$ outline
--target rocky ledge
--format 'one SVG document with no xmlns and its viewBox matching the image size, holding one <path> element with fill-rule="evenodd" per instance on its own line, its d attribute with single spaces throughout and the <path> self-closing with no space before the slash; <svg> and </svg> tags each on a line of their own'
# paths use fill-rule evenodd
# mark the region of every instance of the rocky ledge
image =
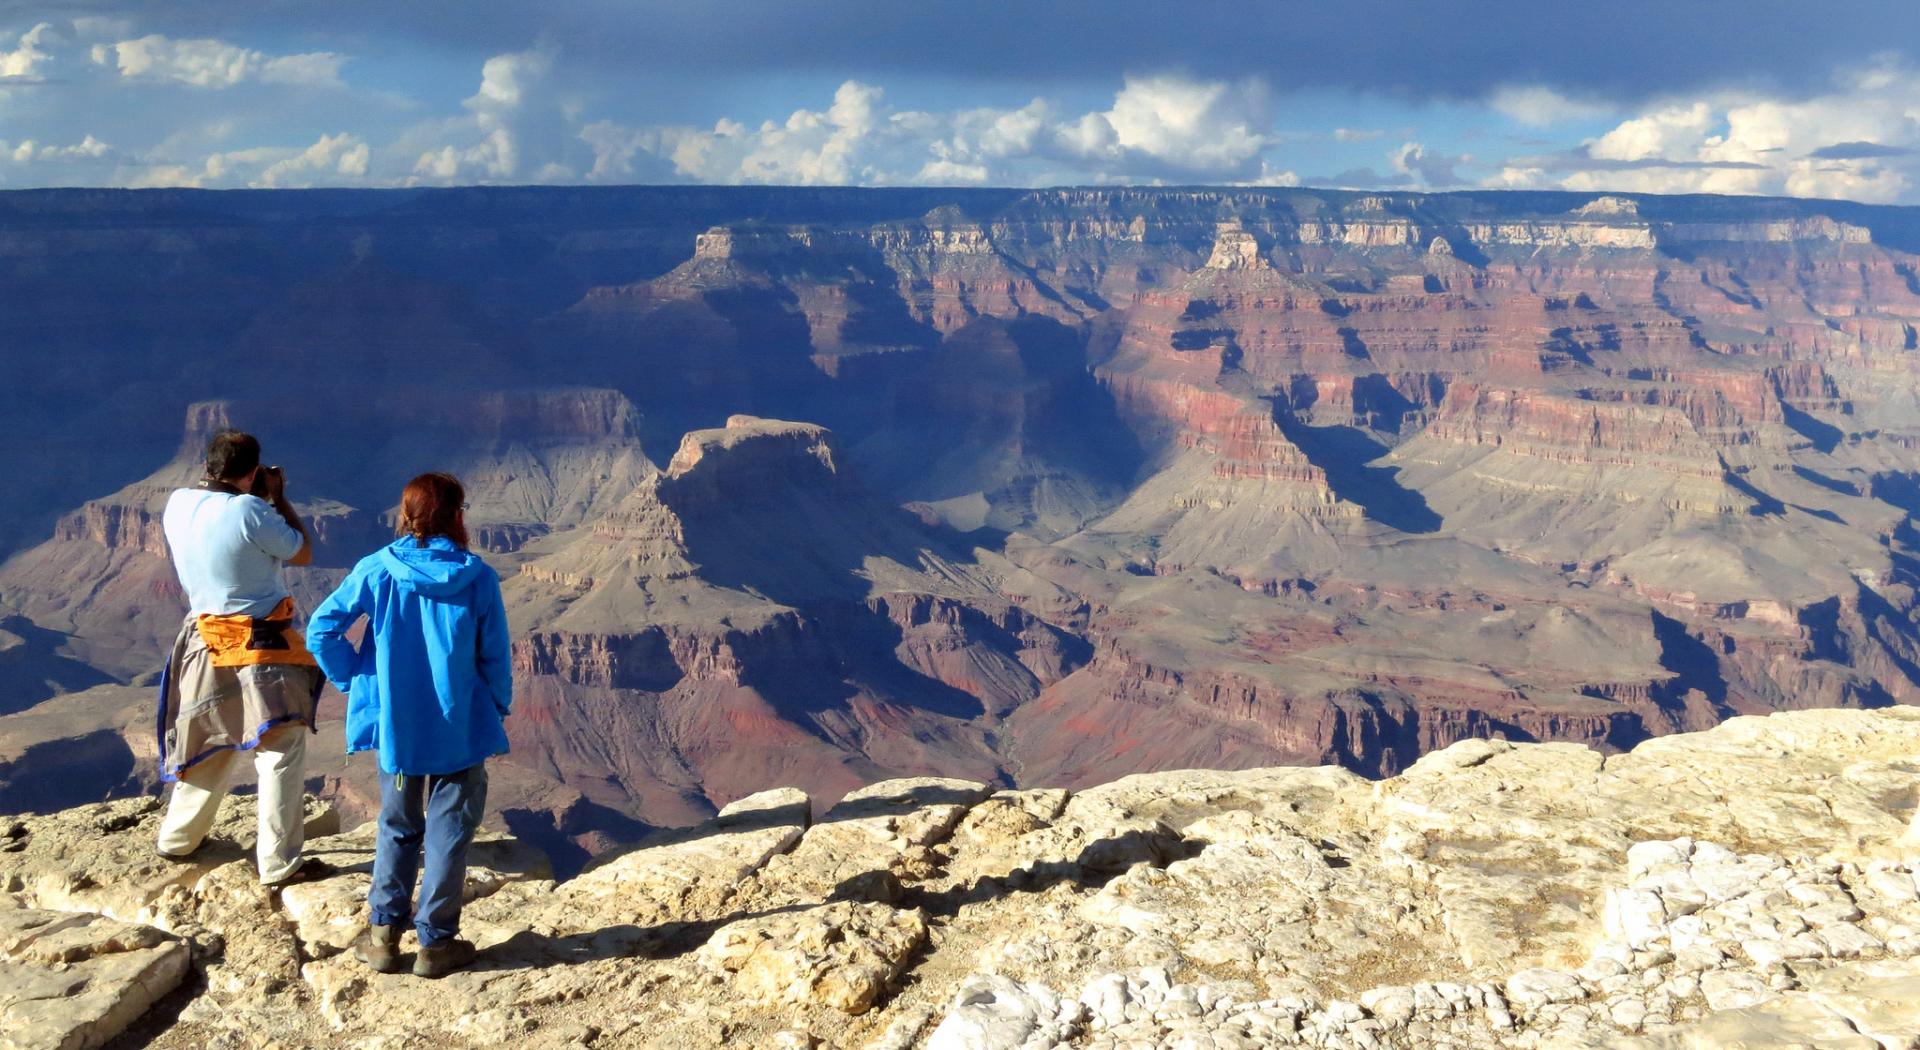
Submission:
<svg viewBox="0 0 1920 1050">
<path fill-rule="evenodd" d="M 1920 850 L 1899 844 L 1920 788 L 1920 709 L 1740 717 L 1705 733 L 1660 738 L 1613 757 L 1572 745 L 1467 741 L 1425 757 L 1402 776 L 1375 783 L 1331 767 L 1144 774 L 1074 794 L 925 779 L 873 784 L 813 818 L 805 795 L 782 789 L 740 800 L 704 826 L 670 831 L 556 884 L 533 853 L 507 836 L 483 836 L 473 856 L 465 930 L 484 950 L 475 968 L 436 983 L 369 973 L 344 950 L 363 920 L 372 827 L 341 833 L 325 805 L 313 805 L 311 852 L 334 866 L 330 878 L 269 894 L 251 877 L 247 800 L 234 800 L 201 859 L 174 866 L 150 854 L 156 803 L 134 799 L 0 822 L 0 1047 L 429 1047 L 843 1047 L 847 1048 L 1242 1047 L 1920 1047 Z"/>
</svg>

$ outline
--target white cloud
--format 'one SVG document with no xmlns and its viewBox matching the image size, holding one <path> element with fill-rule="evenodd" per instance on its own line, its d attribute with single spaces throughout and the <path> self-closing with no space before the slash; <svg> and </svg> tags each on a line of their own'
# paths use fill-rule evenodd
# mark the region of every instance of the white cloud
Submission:
<svg viewBox="0 0 1920 1050">
<path fill-rule="evenodd" d="M 80 143 L 65 145 L 42 144 L 30 139 L 12 145 L 0 139 L 0 152 L 16 164 L 47 163 L 58 163 L 71 161 L 96 160 L 111 155 L 114 151 L 112 147 L 91 135 L 86 135 Z"/>
<path fill-rule="evenodd" d="M 1612 110 L 1605 105 L 1571 98 L 1543 85 L 1504 85 L 1495 90 L 1487 101 L 1493 109 L 1525 125 L 1540 127 L 1567 122 L 1593 120 L 1606 116 Z"/>
<path fill-rule="evenodd" d="M 112 147 L 89 134 L 80 143 L 67 146 L 44 146 L 39 149 L 35 159 L 42 161 L 52 161 L 98 159 L 107 156 L 113 152 Z"/>
<path fill-rule="evenodd" d="M 114 168 L 118 155 L 114 147 L 89 133 L 76 143 L 60 144 L 28 139 L 17 141 L 0 140 L 0 184 L 38 185 L 104 181 Z"/>
<path fill-rule="evenodd" d="M 312 145 L 265 167 L 249 184 L 255 188 L 304 187 L 314 185 L 316 180 L 330 182 L 358 179 L 367 175 L 371 153 L 369 146 L 354 136 L 342 133 L 333 135 L 323 135 Z"/>
<path fill-rule="evenodd" d="M 1274 168 L 1267 161 L 1262 161 L 1260 174 L 1238 184 L 1250 186 L 1292 187 L 1301 185 L 1301 179 L 1295 171 Z"/>
<path fill-rule="evenodd" d="M 929 185 L 950 185 L 985 184 L 991 174 L 985 164 L 965 164 L 943 159 L 930 161 L 920 169 L 912 181 Z"/>
<path fill-rule="evenodd" d="M 141 37 L 92 47 L 91 58 L 98 65 L 114 64 L 122 78 L 174 82 L 202 88 L 228 88 L 246 81 L 311 86 L 342 86 L 339 73 L 348 56 L 330 52 L 320 52 L 275 56 L 215 39 L 173 39 L 155 33 Z"/>
<path fill-rule="evenodd" d="M 478 92 L 464 103 L 467 107 L 478 112 L 505 112 L 521 106 L 538 87 L 539 81 L 551 71 L 553 58 L 552 51 L 537 49 L 532 51 L 497 55 L 487 59 L 482 68 L 482 81 Z"/>
<path fill-rule="evenodd" d="M 667 160 L 677 176 L 704 182 L 788 184 L 880 184 L 915 181 L 923 171 L 930 182 L 982 182 L 987 169 L 973 158 L 974 146 L 959 150 L 934 138 L 952 129 L 951 119 L 925 113 L 889 111 L 881 88 L 851 80 L 841 84 L 827 110 L 796 109 L 781 122 L 767 121 L 755 128 L 724 118 L 708 130 L 672 126 L 638 131 L 600 124 L 593 129 L 597 160 L 595 170 L 623 174 L 641 150 Z"/>
<path fill-rule="evenodd" d="M 483 64 L 480 88 L 462 103 L 470 116 L 443 129 L 463 141 L 435 145 L 419 152 L 411 168 L 414 181 L 525 182 L 563 182 L 575 179 L 590 147 L 575 124 L 579 106 L 557 90 L 552 79 L 559 52 L 546 45 L 533 50 L 495 55 Z"/>
<path fill-rule="evenodd" d="M 1503 166 L 1500 171 L 1485 180 L 1483 184 L 1489 188 L 1522 190 L 1529 189 L 1538 189 L 1552 184 L 1547 172 L 1539 167 L 1520 164 Z"/>
<path fill-rule="evenodd" d="M 1296 176 L 1273 167 L 1262 155 L 1277 141 L 1270 130 L 1265 89 L 1255 81 L 1235 84 L 1164 77 L 1128 78 L 1107 109 L 1070 115 L 1042 98 L 1013 109 L 978 108 L 942 113 L 891 109 L 881 88 L 855 80 L 843 82 L 826 110 L 799 109 L 754 127 L 726 118 L 707 129 L 680 127 L 629 128 L 598 120 L 578 133 L 595 154 L 589 177 L 602 181 L 630 177 L 648 156 L 670 165 L 673 176 L 700 182 L 818 184 L 1017 184 L 1065 181 L 1129 181 L 1165 178 L 1215 179 L 1281 185 Z"/>
<path fill-rule="evenodd" d="M 197 187 L 202 185 L 203 173 L 197 172 L 185 165 L 171 164 L 159 164 L 145 167 L 131 174 L 124 184 L 129 188 L 137 189 L 160 188 Z"/>
<path fill-rule="evenodd" d="M 972 123 L 980 126 L 975 134 L 980 154 L 990 157 L 1012 157 L 1030 154 L 1039 146 L 1047 132 L 1050 109 L 1046 103 L 1036 100 L 1021 108 L 1009 111 L 982 110 L 975 112 L 973 121 L 962 120 L 962 124 Z"/>
<path fill-rule="evenodd" d="M 9 88 L 15 86 L 43 86 L 47 89 L 32 96 L 45 99 L 53 93 L 52 89 L 89 78 L 91 74 L 85 55 L 87 42 L 98 39 L 98 34 L 115 26 L 111 20 L 95 18 L 41 21 L 12 39 L 11 45 L 0 43 L 0 99 L 9 98 Z"/>
<path fill-rule="evenodd" d="M 869 142 L 883 123 L 879 115 L 883 94 L 879 88 L 849 80 L 837 88 L 833 103 L 825 112 L 795 111 L 781 127 L 764 127 L 756 138 L 741 137 L 734 140 L 749 146 L 734 168 L 743 181 L 770 183 L 827 184 L 885 181 L 884 173 L 862 156 L 878 143 Z"/>
<path fill-rule="evenodd" d="M 45 67 L 54 55 L 47 49 L 65 42 L 58 30 L 50 23 L 43 22 L 22 33 L 11 50 L 0 51 L 0 77 L 21 80 L 37 80 L 43 76 Z"/>
<path fill-rule="evenodd" d="M 430 151 L 421 155 L 416 162 L 413 169 L 415 174 L 441 180 L 451 180 L 460 173 L 462 162 L 462 153 L 451 146 L 445 146 L 436 151 Z"/>
<path fill-rule="evenodd" d="M 1590 143 L 1588 149 L 1590 155 L 1601 160 L 1640 161 L 1650 159 L 1670 159 L 1676 154 L 1698 145 L 1715 120 L 1713 109 L 1707 102 L 1700 101 L 1689 104 L 1669 105 L 1646 115 L 1625 121 Z"/>
<path fill-rule="evenodd" d="M 371 147 L 355 135 L 344 133 L 323 135 L 310 147 L 248 147 L 212 153 L 197 165 L 169 160 L 156 152 L 132 158 L 133 163 L 122 168 L 120 181 L 134 188 L 246 186 L 252 188 L 307 188 L 315 186 L 365 184 L 372 158 Z"/>
<path fill-rule="evenodd" d="M 1366 127 L 1305 126 L 1284 137 L 1273 128 L 1274 101 L 1263 83 L 1167 75 L 1125 77 L 1106 101 L 1088 106 L 1039 97 L 1017 106 L 903 109 L 878 85 L 850 78 L 830 95 L 771 114 L 722 118 L 706 125 L 623 123 L 619 100 L 547 45 L 488 57 L 463 101 L 413 111 L 374 91 L 293 92 L 274 85 L 339 85 L 346 56 L 331 51 L 276 55 L 222 39 L 174 39 L 119 20 L 51 18 L 0 39 L 0 100 L 9 137 L 0 166 L 8 185 L 86 183 L 260 186 L 699 181 L 717 183 L 1017 185 L 1182 182 L 1295 186 L 1303 163 L 1324 171 L 1353 144 L 1385 160 L 1310 180 L 1320 185 L 1438 188 L 1460 185 L 1463 171 L 1489 186 L 1651 191 L 1803 194 L 1888 202 L 1920 196 L 1920 74 L 1894 60 L 1865 61 L 1811 98 L 1783 98 L 1751 91 L 1664 98 L 1633 108 L 1610 107 L 1542 84 L 1514 83 L 1490 92 L 1476 109 L 1446 108 L 1447 138 L 1432 138 L 1433 111 L 1370 104 Z M 1540 156 L 1488 156 L 1488 143 L 1510 138 L 1516 123 L 1544 129 Z M 1472 141 L 1476 157 L 1437 152 Z"/>
<path fill-rule="evenodd" d="M 1423 187 L 1441 187 L 1457 185 L 1462 181 L 1454 170 L 1458 165 L 1470 162 L 1472 157 L 1432 153 L 1423 143 L 1407 142 L 1387 155 L 1393 171 Z"/>
<path fill-rule="evenodd" d="M 1832 91 L 1795 101 L 1738 92 L 1662 102 L 1586 142 L 1580 152 L 1555 158 L 1531 158 L 1516 162 L 1489 183 L 1508 186 L 1516 178 L 1578 190 L 1624 190 L 1667 193 L 1698 192 L 1833 197 L 1888 203 L 1910 194 L 1920 174 L 1920 73 L 1890 58 L 1878 58 L 1837 78 Z"/>
<path fill-rule="evenodd" d="M 1582 170 L 1561 174 L 1553 184 L 1560 188 L 1580 191 L 1611 192 L 1623 191 L 1666 194 L 1705 193 L 1746 195 L 1764 194 L 1769 191 L 1758 173 L 1731 169 L 1693 169 L 1669 167 L 1652 167 L 1626 170 L 1616 169 Z"/>
<path fill-rule="evenodd" d="M 1200 173 L 1231 172 L 1254 160 L 1270 142 L 1266 94 L 1259 82 L 1249 81 L 1235 86 L 1219 82 L 1195 82 L 1176 77 L 1164 76 L 1140 79 L 1128 78 L 1109 112 L 1083 117 L 1081 135 L 1087 121 L 1103 121 L 1111 130 L 1111 136 L 1093 135 L 1121 151 L 1135 151 L 1168 165 Z M 1091 152 L 1097 155 L 1105 152 L 1097 145 Z"/>
<path fill-rule="evenodd" d="M 331 52 L 277 54 L 216 39 L 178 39 L 139 31 L 130 21 L 114 18 L 49 19 L 16 36 L 0 37 L 0 103 L 5 106 L 1 127 L 13 139 L 0 154 L 0 177 L 9 185 L 235 186 L 379 183 L 381 162 L 361 121 L 394 110 L 388 95 L 348 90 L 339 77 L 347 56 Z M 265 135 L 284 143 L 290 133 L 314 146 L 251 146 L 244 140 Z M 9 81 L 34 85 L 30 90 L 9 90 Z M 328 134 L 307 128 L 321 120 Z"/>
<path fill-rule="evenodd" d="M 590 124 L 580 130 L 579 137 L 592 151 L 594 160 L 586 176 L 589 181 L 604 182 L 618 182 L 632 179 L 644 168 L 651 168 L 645 162 L 659 154 L 660 135 L 653 130 L 626 128 L 610 120 L 603 119 Z"/>
</svg>

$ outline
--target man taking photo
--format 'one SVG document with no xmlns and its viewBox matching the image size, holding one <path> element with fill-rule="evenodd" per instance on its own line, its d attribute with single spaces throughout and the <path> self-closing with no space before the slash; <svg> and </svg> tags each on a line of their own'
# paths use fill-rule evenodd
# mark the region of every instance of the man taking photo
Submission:
<svg viewBox="0 0 1920 1050">
<path fill-rule="evenodd" d="M 258 439 L 237 430 L 221 430 L 208 442 L 205 479 L 171 494 L 162 519 L 166 542 L 190 608 L 162 678 L 158 721 L 163 781 L 176 784 L 155 845 L 161 856 L 182 860 L 198 850 L 214 821 L 240 753 L 252 750 L 258 782 L 258 869 L 261 882 L 273 886 L 296 881 L 302 873 L 305 736 L 313 729 L 316 702 L 324 680 L 295 623 L 294 603 L 282 577 L 282 567 L 312 562 L 312 537 L 287 498 L 280 468 L 262 466 Z"/>
</svg>

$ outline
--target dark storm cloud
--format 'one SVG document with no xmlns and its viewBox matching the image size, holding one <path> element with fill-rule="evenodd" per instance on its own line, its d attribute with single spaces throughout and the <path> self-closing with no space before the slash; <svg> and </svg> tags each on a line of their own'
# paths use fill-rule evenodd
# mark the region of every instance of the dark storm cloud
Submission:
<svg viewBox="0 0 1920 1050">
<path fill-rule="evenodd" d="M 1109 81 L 1120 72 L 1181 71 L 1210 78 L 1262 77 L 1276 89 L 1356 89 L 1403 97 L 1477 98 L 1498 84 L 1548 84 L 1570 93 L 1625 101 L 1709 87 L 1740 86 L 1792 94 L 1819 89 L 1837 69 L 1890 50 L 1912 59 L 1920 36 L 1920 4 L 1907 0 L 1853 0 L 1816 6 L 1783 0 L 1580 0 L 1343 0 L 1339 3 L 1197 0 L 1177 5 L 1141 2 L 1008 4 L 1001 0 L 919 4 L 888 0 L 832 2 L 551 0 L 541 3 L 356 0 L 238 3 L 227 0 L 0 0 L 0 23 L 85 13 L 131 17 L 146 29 L 178 35 L 290 34 L 364 48 L 429 48 L 440 54 L 481 56 L 547 39 L 565 48 L 570 62 L 599 74 L 672 72 L 696 89 L 702 82 L 759 73 L 878 76 L 896 74 L 1035 85 Z"/>
<path fill-rule="evenodd" d="M 1849 160 L 1905 156 L 1914 152 L 1908 148 L 1888 145 L 1867 141 L 1852 141 L 1832 144 L 1811 151 L 1807 156 L 1814 159 Z"/>
</svg>

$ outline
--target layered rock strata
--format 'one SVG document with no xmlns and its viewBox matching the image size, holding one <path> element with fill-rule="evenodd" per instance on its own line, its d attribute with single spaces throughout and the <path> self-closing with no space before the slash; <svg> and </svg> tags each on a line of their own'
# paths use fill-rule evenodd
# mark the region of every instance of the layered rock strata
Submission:
<svg viewBox="0 0 1920 1050">
<path fill-rule="evenodd" d="M 1150 769 L 1332 762 L 1385 776 L 1463 738 L 1560 739 L 1615 750 L 1745 713 L 1920 701 L 1920 283 L 1920 211 L 1831 202 L 1576 193 L 1362 193 L 1292 188 L 1089 188 L 1033 191 L 658 188 L 235 195 L 56 191 L 0 195 L 0 274 L 13 294 L 0 333 L 31 366 L 0 385 L 0 455 L 18 462 L 0 520 L 0 793 L 38 809 L 75 800 L 78 787 L 43 771 L 85 767 L 102 792 L 141 788 L 144 707 L 61 693 L 152 676 L 181 609 L 157 530 L 158 504 L 215 425 L 253 426 L 288 470 L 322 542 L 321 568 L 294 575 L 306 604 L 388 535 L 398 485 L 418 469 L 453 469 L 469 480 L 474 541 L 509 582 L 519 692 L 510 819 L 575 842 L 571 860 L 659 825 L 699 820 L 772 779 L 828 798 L 897 776 L 1081 788 Z M 366 396 L 423 370 L 456 378 L 433 397 Z M 338 775 L 343 798 L 364 806 L 369 778 Z M 670 462 L 689 433 L 698 459 Z"/>
</svg>

